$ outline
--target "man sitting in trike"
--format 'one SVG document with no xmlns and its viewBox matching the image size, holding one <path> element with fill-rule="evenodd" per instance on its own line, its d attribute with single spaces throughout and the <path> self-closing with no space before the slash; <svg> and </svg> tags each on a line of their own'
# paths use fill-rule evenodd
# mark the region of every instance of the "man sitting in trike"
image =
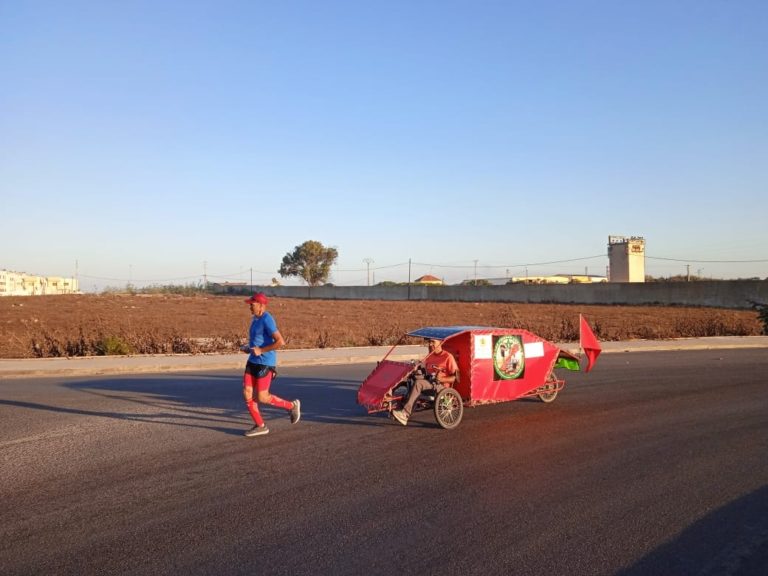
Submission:
<svg viewBox="0 0 768 576">
<path fill-rule="evenodd" d="M 402 409 L 391 411 L 392 416 L 403 425 L 407 425 L 415 404 L 422 394 L 428 391 L 438 393 L 447 386 L 452 386 L 458 379 L 458 367 L 455 359 L 452 354 L 442 349 L 442 342 L 437 339 L 428 339 L 429 354 L 418 369 L 414 371 L 410 378 L 411 384 L 407 399 Z"/>
</svg>

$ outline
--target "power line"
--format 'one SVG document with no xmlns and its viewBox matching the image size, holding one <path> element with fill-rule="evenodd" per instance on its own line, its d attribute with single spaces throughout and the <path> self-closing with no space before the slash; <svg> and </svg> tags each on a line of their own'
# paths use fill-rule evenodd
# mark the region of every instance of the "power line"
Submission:
<svg viewBox="0 0 768 576">
<path fill-rule="evenodd" d="M 333 274 L 348 273 L 363 273 L 367 274 L 371 271 L 379 271 L 410 266 L 416 266 L 432 268 L 460 270 L 493 269 L 533 268 L 539 266 L 544 266 L 573 263 L 600 258 L 607 258 L 607 253 L 589 256 L 547 261 L 510 264 L 485 265 L 478 260 L 473 260 L 464 265 L 454 264 L 444 264 L 417 262 L 405 262 L 376 266 L 368 266 L 363 268 L 335 269 Z M 78 271 L 78 276 L 82 279 L 121 282 L 162 283 L 195 280 L 201 278 L 200 274 L 167 278 L 140 278 L 142 279 L 108 277 L 85 274 Z M 646 260 L 680 263 L 715 264 L 756 264 L 767 263 L 768 259 L 730 260 L 717 260 L 690 258 L 675 258 L 645 255 Z M 211 274 L 206 271 L 207 277 L 224 280 L 231 279 L 240 279 L 245 272 L 241 271 L 236 273 L 222 274 Z M 250 273 L 271 278 L 275 273 L 266 271 L 252 270 Z"/>
<path fill-rule="evenodd" d="M 526 267 L 541 266 L 555 264 L 559 264 L 608 257 L 604 254 L 599 255 L 546 262 L 525 263 L 521 264 L 487 265 L 483 264 L 480 268 L 503 268 Z M 413 265 L 428 266 L 440 268 L 472 269 L 477 265 L 473 260 L 473 264 L 463 265 L 464 266 L 454 265 L 449 265 L 433 264 L 414 262 Z"/>
<path fill-rule="evenodd" d="M 194 279 L 201 277 L 199 275 L 170 278 L 138 279 L 116 278 L 112 277 L 94 276 L 86 274 L 80 273 L 80 277 L 87 278 L 93 280 L 103 280 L 121 282 L 128 280 L 139 282 L 164 282 Z"/>
<path fill-rule="evenodd" d="M 710 260 L 688 259 L 680 259 L 661 257 L 652 257 L 646 255 L 646 259 L 688 263 L 692 262 L 701 263 L 711 263 L 730 264 L 753 263 L 763 263 L 768 262 L 768 259 L 748 260 Z"/>
</svg>

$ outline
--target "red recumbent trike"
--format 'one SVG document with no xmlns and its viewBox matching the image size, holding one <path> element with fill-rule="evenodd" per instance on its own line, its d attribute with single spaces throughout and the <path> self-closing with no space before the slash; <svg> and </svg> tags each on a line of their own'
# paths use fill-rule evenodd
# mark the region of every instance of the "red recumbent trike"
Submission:
<svg viewBox="0 0 768 576">
<path fill-rule="evenodd" d="M 522 397 L 536 397 L 546 403 L 553 402 L 566 383 L 555 375 L 554 369 L 580 370 L 580 358 L 548 341 L 522 329 L 469 326 L 448 326 L 444 327 L 425 327 L 408 333 L 407 336 L 442 341 L 442 348 L 454 355 L 459 369 L 456 382 L 437 391 L 431 390 L 421 395 L 414 406 L 414 411 L 432 409 L 438 425 L 445 429 L 455 429 L 462 420 L 464 407 L 515 400 Z M 416 361 L 400 361 L 388 359 L 397 346 L 395 344 L 358 388 L 357 400 L 369 413 L 388 412 L 401 408 L 407 397 L 414 380 L 424 368 Z M 600 345 L 582 316 L 580 346 L 584 350 L 587 361 L 586 371 L 590 370 L 600 352 Z"/>
</svg>

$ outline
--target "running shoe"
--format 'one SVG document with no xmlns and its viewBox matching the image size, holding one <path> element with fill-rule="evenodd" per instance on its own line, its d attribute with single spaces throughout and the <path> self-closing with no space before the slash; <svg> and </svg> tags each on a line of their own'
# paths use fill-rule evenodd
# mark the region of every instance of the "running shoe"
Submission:
<svg viewBox="0 0 768 576">
<path fill-rule="evenodd" d="M 269 434 L 269 430 L 267 426 L 263 425 L 264 426 L 255 426 L 249 430 L 244 433 L 245 436 L 252 437 Z"/>
</svg>

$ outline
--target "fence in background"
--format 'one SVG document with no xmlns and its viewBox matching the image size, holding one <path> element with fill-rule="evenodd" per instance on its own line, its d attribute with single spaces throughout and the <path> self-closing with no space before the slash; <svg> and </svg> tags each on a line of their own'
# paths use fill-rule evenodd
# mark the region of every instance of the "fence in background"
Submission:
<svg viewBox="0 0 768 576">
<path fill-rule="evenodd" d="M 269 296 L 337 300 L 387 300 L 400 301 L 411 300 L 479 302 L 541 303 L 608 305 L 667 305 L 698 306 L 743 309 L 751 308 L 753 302 L 768 303 L 768 280 L 761 280 L 631 283 L 571 284 L 564 285 L 550 284 L 514 284 L 499 286 L 425 286 L 421 285 L 401 286 L 321 286 L 317 287 L 297 286 L 255 286 L 253 291 L 262 291 Z"/>
</svg>

